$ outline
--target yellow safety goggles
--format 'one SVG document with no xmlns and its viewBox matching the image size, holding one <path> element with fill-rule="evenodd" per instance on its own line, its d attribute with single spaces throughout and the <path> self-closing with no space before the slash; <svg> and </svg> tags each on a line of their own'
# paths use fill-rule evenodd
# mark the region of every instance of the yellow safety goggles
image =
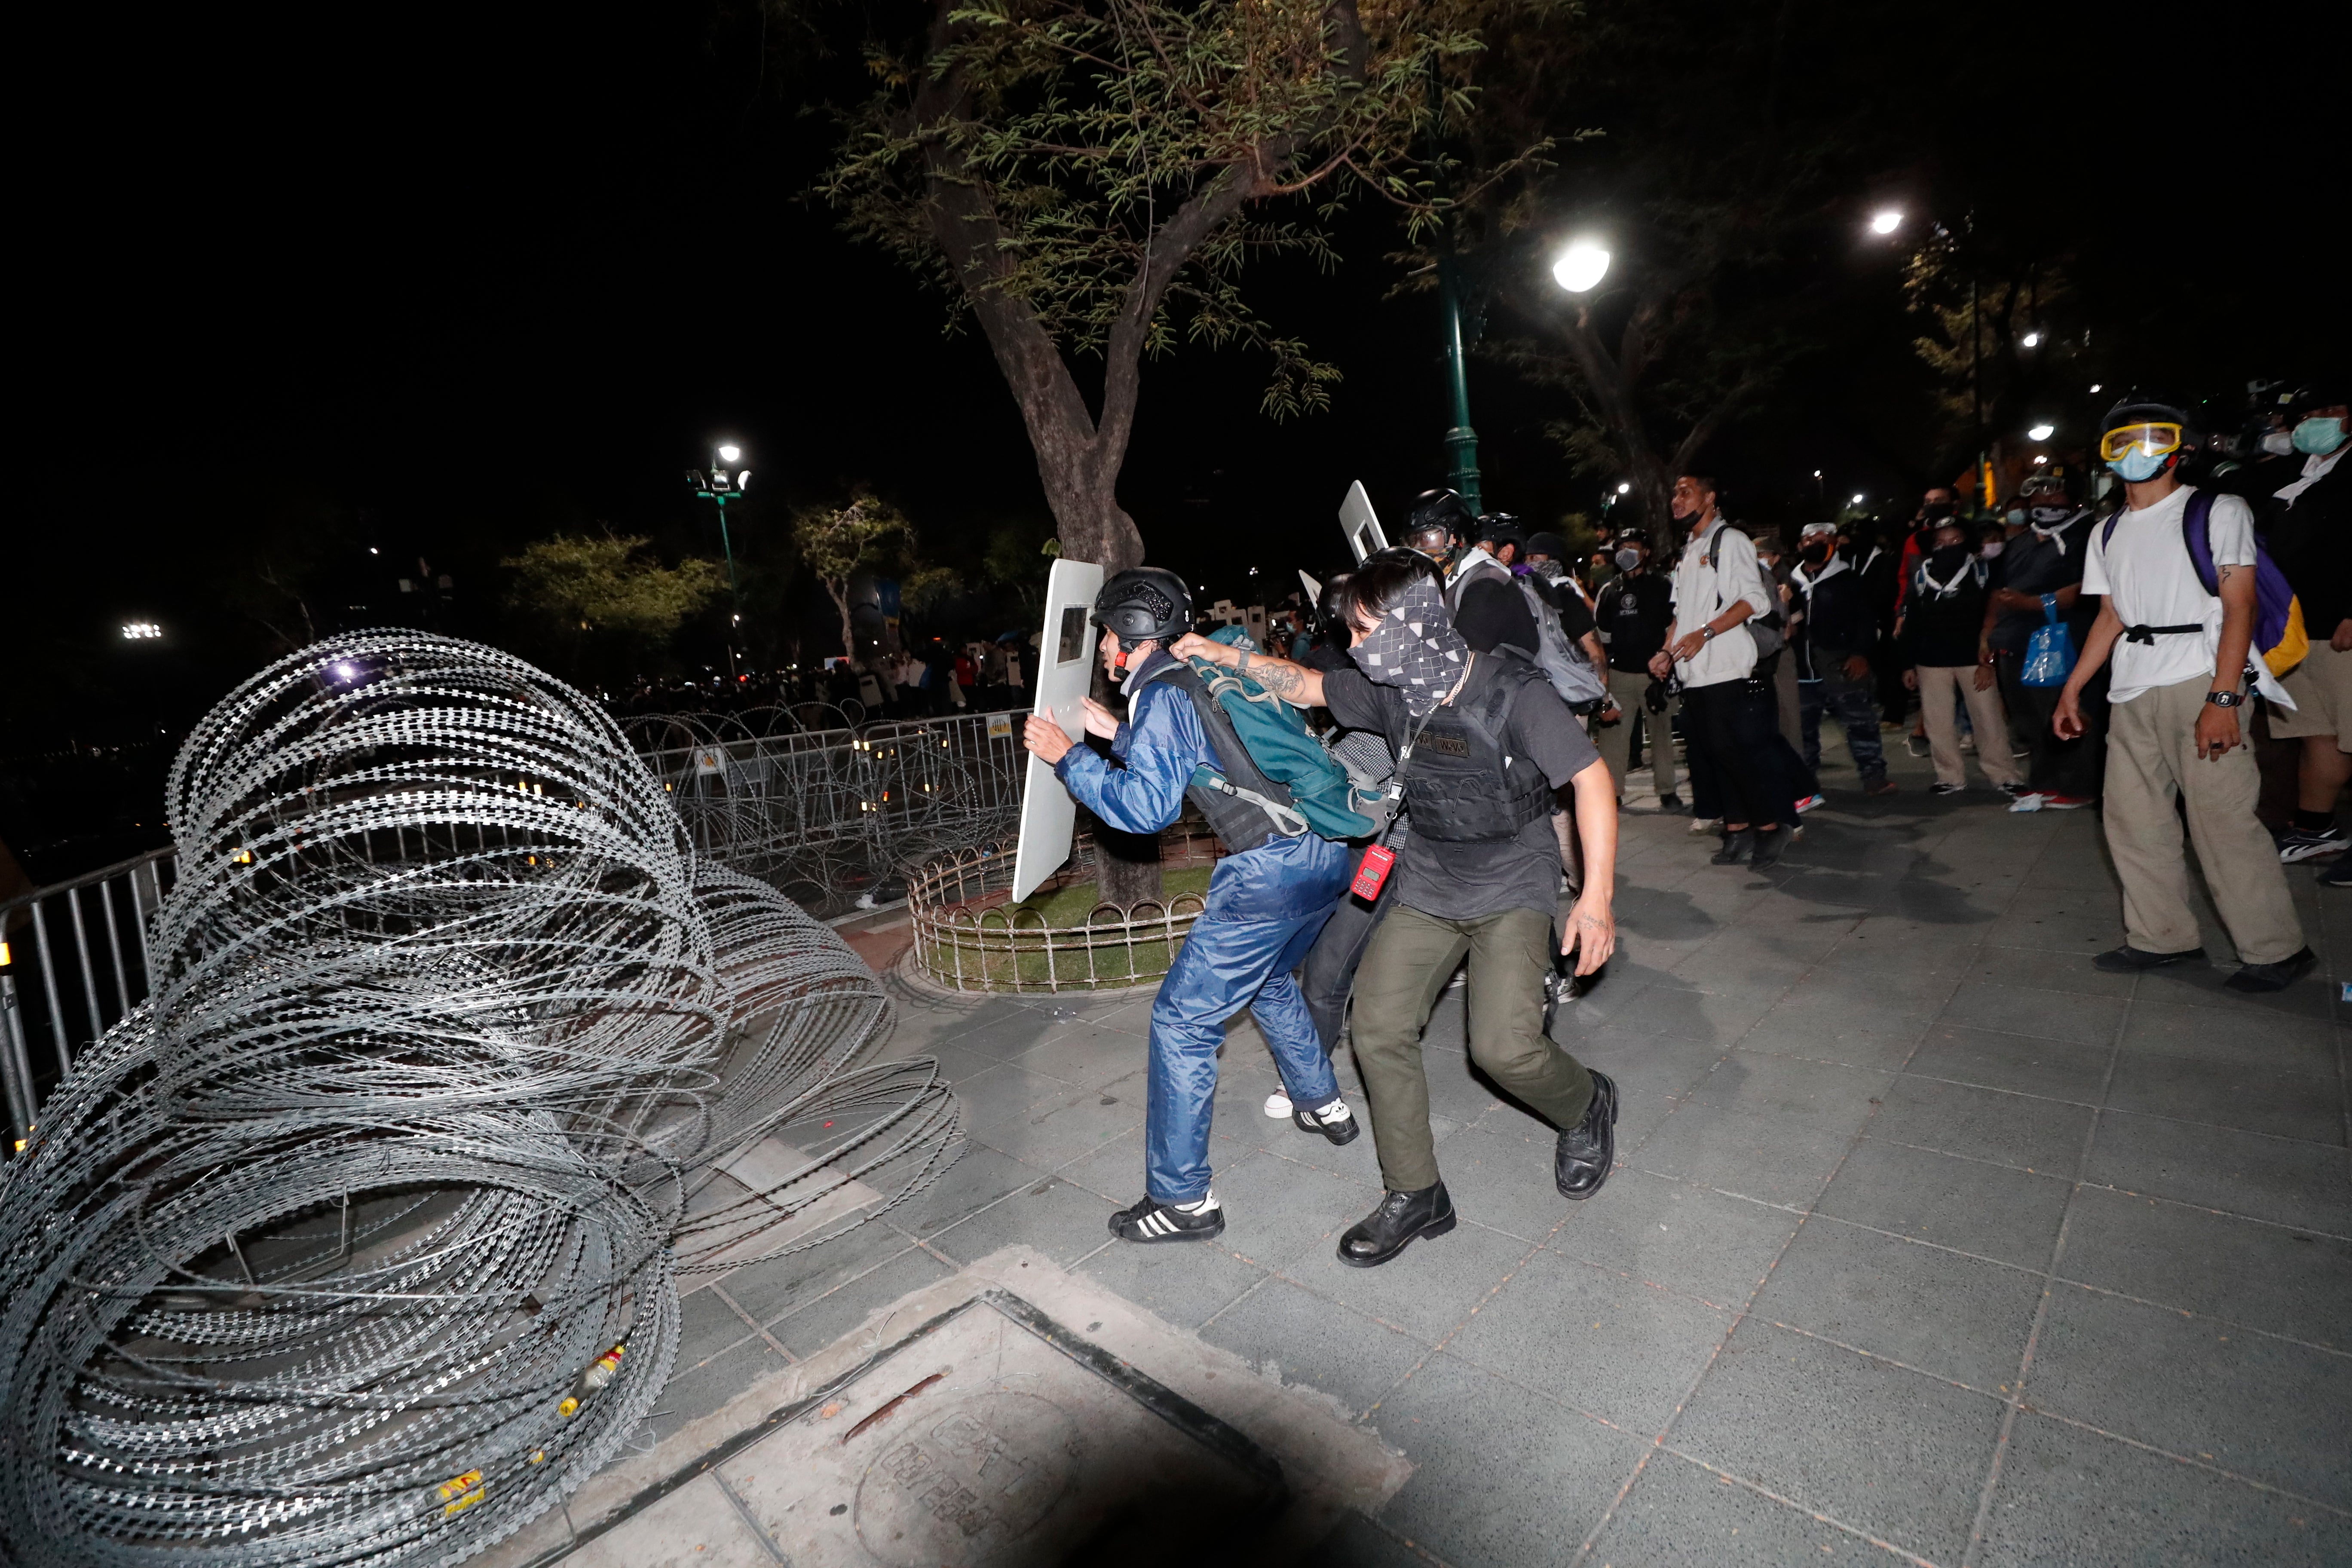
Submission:
<svg viewBox="0 0 2352 1568">
<path fill-rule="evenodd" d="M 2102 460 L 2111 462 L 2118 460 L 2135 448 L 2142 449 L 2148 457 L 2160 457 L 2178 449 L 2182 444 L 2183 430 L 2180 425 L 2169 423 L 2142 423 L 2116 426 L 2103 435 L 2099 450 Z"/>
</svg>

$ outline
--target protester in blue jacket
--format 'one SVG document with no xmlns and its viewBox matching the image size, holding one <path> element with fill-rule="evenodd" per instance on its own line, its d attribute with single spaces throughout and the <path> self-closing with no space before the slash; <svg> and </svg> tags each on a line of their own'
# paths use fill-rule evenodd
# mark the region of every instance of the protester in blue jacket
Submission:
<svg viewBox="0 0 2352 1568">
<path fill-rule="evenodd" d="M 1134 1242 L 1207 1240 L 1223 1233 L 1225 1219 L 1212 1188 L 1208 1144 L 1224 1021 L 1247 1005 L 1268 1040 L 1299 1126 L 1341 1144 L 1358 1134 L 1293 973 L 1349 882 L 1349 848 L 1307 830 L 1286 787 L 1260 773 L 1214 711 L 1205 683 L 1165 647 L 1192 627 L 1190 594 L 1176 574 L 1145 567 L 1115 574 L 1095 603 L 1104 664 L 1129 699 L 1131 720 L 1126 723 L 1089 698 L 1085 704 L 1087 732 L 1110 742 L 1110 759 L 1072 741 L 1053 720 L 1033 715 L 1024 730 L 1027 748 L 1052 765 L 1073 797 L 1112 828 L 1154 834 L 1177 821 L 1189 793 L 1229 852 L 1215 867 L 1204 907 L 1160 989 L 1151 1014 L 1146 1126 L 1146 1197 L 1110 1217 L 1112 1234 Z"/>
</svg>

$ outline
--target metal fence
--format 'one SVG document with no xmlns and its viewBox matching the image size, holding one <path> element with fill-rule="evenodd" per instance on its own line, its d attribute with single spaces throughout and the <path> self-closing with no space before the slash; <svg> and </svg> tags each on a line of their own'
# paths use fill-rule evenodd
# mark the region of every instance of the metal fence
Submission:
<svg viewBox="0 0 2352 1568">
<path fill-rule="evenodd" d="M 812 912 L 832 914 L 898 897 L 908 866 L 1011 835 L 1017 826 L 1026 763 L 1016 713 L 1000 712 L 866 724 L 853 729 L 757 731 L 739 720 L 667 714 L 635 720 L 627 726 L 645 760 L 665 784 L 698 851 L 780 889 Z"/>
<path fill-rule="evenodd" d="M 83 1051 L 148 996 L 152 985 L 148 920 L 177 879 L 176 853 L 166 847 L 0 903 L 0 1083 L 4 1083 L 14 1149 L 29 1136 L 42 1102 Z"/>
</svg>

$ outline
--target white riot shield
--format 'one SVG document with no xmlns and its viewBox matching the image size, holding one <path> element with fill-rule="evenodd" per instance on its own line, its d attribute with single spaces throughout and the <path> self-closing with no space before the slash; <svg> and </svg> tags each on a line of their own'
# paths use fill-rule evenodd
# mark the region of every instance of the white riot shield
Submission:
<svg viewBox="0 0 2352 1568">
<path fill-rule="evenodd" d="M 1370 554 L 1386 549 L 1390 546 L 1360 480 L 1352 483 L 1338 514 L 1355 561 L 1359 565 Z"/>
<path fill-rule="evenodd" d="M 1084 741 L 1083 701 L 1089 692 L 1096 655 L 1090 610 L 1105 577 L 1100 565 L 1056 558 L 1050 571 L 1034 683 L 1034 715 L 1053 718 L 1074 741 Z M 1012 897 L 1016 901 L 1024 899 L 1070 858 L 1076 805 L 1050 767 L 1033 753 L 1028 758 Z"/>
</svg>

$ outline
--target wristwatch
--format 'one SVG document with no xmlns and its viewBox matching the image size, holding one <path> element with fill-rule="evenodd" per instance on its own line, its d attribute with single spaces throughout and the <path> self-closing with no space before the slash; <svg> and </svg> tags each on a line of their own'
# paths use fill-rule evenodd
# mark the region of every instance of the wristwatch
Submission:
<svg viewBox="0 0 2352 1568">
<path fill-rule="evenodd" d="M 1704 641 L 1711 641 L 1717 634 L 1711 625 L 1703 625 L 1699 630 L 1699 634 Z"/>
<path fill-rule="evenodd" d="M 2235 708 L 2243 705 L 2247 700 L 2245 696 L 2234 690 L 2214 690 L 2208 693 L 2205 699 L 2206 702 L 2226 709 Z"/>
</svg>

